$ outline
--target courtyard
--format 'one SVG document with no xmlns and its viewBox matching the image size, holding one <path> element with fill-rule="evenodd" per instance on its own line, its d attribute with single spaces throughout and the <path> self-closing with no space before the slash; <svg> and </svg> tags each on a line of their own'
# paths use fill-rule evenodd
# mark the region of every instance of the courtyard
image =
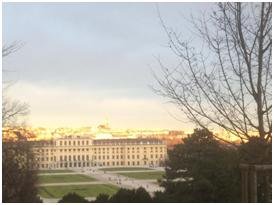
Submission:
<svg viewBox="0 0 274 205">
<path fill-rule="evenodd" d="M 146 167 L 109 167 L 105 168 L 80 169 L 68 170 L 48 170 L 38 171 L 38 185 L 39 194 L 43 201 L 44 202 L 57 202 L 65 195 L 71 192 L 74 192 L 90 200 L 95 198 L 101 193 L 112 195 L 116 193 L 119 188 L 135 189 L 140 187 L 144 187 L 149 193 L 153 193 L 155 191 L 160 191 L 161 189 L 157 183 L 157 179 L 161 179 L 164 173 L 163 169 L 150 168 Z"/>
</svg>

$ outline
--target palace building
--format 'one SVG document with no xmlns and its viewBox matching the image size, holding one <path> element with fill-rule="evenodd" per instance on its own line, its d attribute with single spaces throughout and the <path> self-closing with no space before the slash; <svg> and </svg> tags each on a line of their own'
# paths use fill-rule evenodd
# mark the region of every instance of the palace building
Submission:
<svg viewBox="0 0 274 205">
<path fill-rule="evenodd" d="M 111 167 L 128 166 L 162 166 L 167 156 L 167 147 L 165 143 L 158 139 L 146 139 L 142 138 L 128 139 L 95 139 L 90 137 L 70 136 L 59 138 L 52 140 L 33 142 L 33 147 L 38 169 L 53 169 L 76 168 L 85 168 L 97 166 Z"/>
</svg>

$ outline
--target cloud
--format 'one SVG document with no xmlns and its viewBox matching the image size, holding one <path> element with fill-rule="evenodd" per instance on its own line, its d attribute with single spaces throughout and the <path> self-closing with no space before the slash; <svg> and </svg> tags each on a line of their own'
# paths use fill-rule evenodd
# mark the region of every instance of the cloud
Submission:
<svg viewBox="0 0 274 205">
<path fill-rule="evenodd" d="M 158 97 L 148 90 L 147 85 L 153 84 L 153 79 L 150 68 L 157 72 L 159 65 L 154 56 L 159 56 L 169 68 L 177 62 L 177 57 L 167 46 L 168 39 L 160 23 L 157 13 L 155 3 L 59 3 L 5 3 L 3 9 L 3 42 L 8 43 L 17 40 L 24 42 L 25 46 L 17 52 L 7 57 L 3 63 L 3 69 L 12 71 L 3 75 L 4 80 L 20 81 L 9 90 L 10 95 L 17 99 L 27 102 L 31 108 L 29 119 L 29 124 L 46 126 L 53 125 L 63 125 L 67 126 L 95 124 L 108 117 L 113 126 L 122 127 L 181 128 L 190 126 L 175 120 L 167 113 L 178 114 L 181 118 L 181 113 L 171 105 L 164 104 L 164 100 Z M 189 24 L 180 13 L 187 17 L 191 14 L 201 14 L 200 9 L 210 8 L 212 4 L 190 3 L 160 3 L 159 5 L 162 16 L 168 26 L 183 33 L 185 38 L 192 35 L 189 29 Z"/>
<path fill-rule="evenodd" d="M 172 129 L 183 128 L 185 125 L 171 117 L 168 113 L 167 110 L 175 112 L 176 109 L 170 105 L 162 103 L 163 101 L 156 99 L 136 98 L 123 95 L 124 91 L 122 90 L 100 90 L 88 92 L 89 91 L 63 87 L 44 86 L 44 87 L 20 81 L 10 88 L 7 93 L 10 97 L 29 103 L 31 109 L 31 113 L 29 117 L 29 124 L 36 126 L 76 126 L 97 125 L 107 117 L 113 127 L 122 128 L 168 128 Z"/>
</svg>

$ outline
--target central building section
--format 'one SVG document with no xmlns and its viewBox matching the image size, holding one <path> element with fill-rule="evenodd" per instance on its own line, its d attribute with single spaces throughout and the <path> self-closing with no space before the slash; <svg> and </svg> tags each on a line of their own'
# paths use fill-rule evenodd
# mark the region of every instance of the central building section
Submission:
<svg viewBox="0 0 274 205">
<path fill-rule="evenodd" d="M 92 152 L 93 156 L 94 165 L 97 166 L 148 166 L 146 165 L 155 166 L 159 166 L 163 162 L 165 158 L 165 154 L 166 150 L 165 145 L 162 141 L 155 139 L 103 139 L 101 140 L 93 140 Z"/>
<path fill-rule="evenodd" d="M 166 144 L 162 141 L 157 139 L 146 139 L 142 138 L 126 139 L 95 139 L 90 137 L 70 136 L 55 139 L 47 142 L 39 143 L 39 146 L 35 146 L 37 160 L 39 169 L 43 169 L 82 168 L 101 166 L 105 167 L 130 166 L 161 166 L 166 158 L 167 150 Z"/>
</svg>

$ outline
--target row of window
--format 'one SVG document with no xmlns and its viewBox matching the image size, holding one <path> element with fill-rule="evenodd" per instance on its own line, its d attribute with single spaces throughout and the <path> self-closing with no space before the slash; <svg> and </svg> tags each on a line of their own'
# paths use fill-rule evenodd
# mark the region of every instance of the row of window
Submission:
<svg viewBox="0 0 274 205">
<path fill-rule="evenodd" d="M 39 149 L 35 151 L 40 152 L 49 152 L 49 151 L 53 152 L 57 151 L 54 149 Z"/>
<path fill-rule="evenodd" d="M 97 152 L 95 150 L 94 154 L 96 155 L 97 154 L 101 155 L 99 154 L 109 154 L 109 152 L 104 152 L 106 151 L 100 152 L 101 151 Z M 116 152 L 116 154 L 124 154 L 124 152 L 122 151 L 120 152 Z M 131 153 L 133 154 L 136 152 L 132 151 L 133 152 L 127 151 L 129 152 L 125 152 L 129 154 Z M 148 152 L 146 150 L 142 152 L 146 154 Z M 138 150 L 137 150 L 136 154 L 137 152 L 137 154 L 141 152 Z M 110 154 L 115 154 L 115 152 L 111 152 Z M 149 152 L 152 153 L 156 153 L 152 151 L 151 151 Z M 163 153 L 162 149 L 160 152 L 161 153 Z M 157 154 L 159 152 L 157 151 L 156 151 Z"/>
<path fill-rule="evenodd" d="M 110 159 L 110 156 L 109 155 L 103 156 L 105 155 L 101 156 L 100 155 L 98 156 L 93 156 L 93 158 L 94 160 L 99 159 L 99 160 L 104 159 L 102 160 L 106 159 Z M 126 159 L 140 159 L 139 155 L 136 155 L 136 158 L 135 155 L 132 155 L 130 158 L 130 154 L 129 156 L 128 154 Z M 161 158 L 163 158 L 163 154 L 158 155 L 158 154 L 153 155 L 152 153 L 150 156 L 151 160 L 152 159 L 155 157 L 157 160 L 158 156 Z M 122 159 L 124 158 L 123 155 L 116 155 L 116 158 L 115 155 L 112 155 L 112 159 Z M 145 155 L 143 155 L 143 159 L 147 159 L 147 156 Z"/>
<path fill-rule="evenodd" d="M 95 161 L 94 166 L 121 166 L 125 165 L 125 164 L 122 160 L 121 162 L 117 161 L 110 162 L 106 161 L 108 162 L 96 162 Z M 142 162 L 138 161 L 129 161 L 126 163 L 128 166 L 138 166 L 142 164 Z M 154 161 L 146 162 L 148 161 L 143 161 L 143 165 L 152 165 L 157 164 L 157 161 L 153 162 Z"/>
<path fill-rule="evenodd" d="M 92 164 L 88 162 L 87 163 L 83 162 L 84 163 L 78 162 L 79 163 L 73 162 L 75 163 L 70 162 L 66 162 L 64 163 L 60 163 L 59 165 L 55 166 L 53 166 L 53 167 L 48 164 L 42 164 L 38 165 L 40 164 L 37 165 L 38 169 L 41 168 L 61 168 L 76 167 L 74 168 L 78 167 L 80 168 L 83 167 L 88 167 Z"/>
<path fill-rule="evenodd" d="M 111 149 L 113 153 L 115 150 L 115 148 L 93 148 L 92 150 L 96 152 L 97 151 L 106 151 L 104 150 L 109 151 Z M 138 151 L 141 149 L 138 147 L 135 149 L 135 147 L 130 148 L 129 146 L 127 149 L 129 151 L 131 150 L 133 153 L 135 150 Z M 158 151 L 158 147 L 150 147 L 150 149 L 152 152 L 154 148 L 156 152 Z M 149 149 L 149 147 L 143 147 L 144 152 L 145 151 Z M 163 147 L 159 147 L 160 152 L 163 151 Z M 121 151 L 125 149 L 123 147 L 122 146 L 120 149 Z M 119 151 L 119 149 L 117 146 L 116 151 Z"/>
<path fill-rule="evenodd" d="M 90 159 L 89 155 L 68 155 L 62 156 L 62 154 L 59 158 L 60 161 L 77 161 L 75 160 L 81 161 L 79 160 L 85 161 L 86 159 L 86 161 L 90 160 Z M 115 159 L 124 159 L 124 155 L 112 155 L 112 157 L 111 157 L 108 155 L 104 156 L 106 155 L 100 156 L 101 155 L 97 156 L 93 156 L 94 161 L 95 160 Z M 127 155 L 127 157 L 125 157 L 125 159 L 147 159 L 147 156 L 145 155 L 144 154 L 142 158 L 138 155 Z M 48 161 L 49 159 L 52 161 L 56 161 L 56 156 L 52 157 L 43 157 L 39 158 L 38 156 L 37 160 L 40 161 L 38 160 L 44 161 Z M 158 154 L 153 155 L 152 153 L 150 156 L 150 159 L 154 159 L 153 158 L 157 159 L 158 157 L 161 159 L 163 158 L 163 154 L 158 155 Z"/>
<path fill-rule="evenodd" d="M 88 153 L 89 149 L 90 148 L 85 148 L 79 149 L 79 148 L 77 149 L 61 149 L 58 151 L 63 152 L 63 151 L 66 152 L 68 151 L 69 152 L 73 151 L 74 152 L 79 151 L 77 152 L 84 151 L 82 152 L 87 151 Z M 109 148 L 97 148 L 99 149 L 93 148 L 95 149 L 91 149 L 95 152 L 96 155 L 97 153 L 96 151 L 98 150 L 99 155 L 101 152 L 101 150 L 104 154 L 106 149 L 107 153 L 109 150 Z M 41 149 L 40 152 L 49 152 L 49 149 Z M 161 146 L 159 149 L 159 152 L 163 152 L 163 148 Z M 132 148 L 131 150 L 133 154 L 134 153 L 135 149 L 136 148 Z M 158 147 L 155 147 L 155 152 L 158 152 Z M 112 148 L 112 153 L 115 153 L 115 148 Z M 138 154 L 139 151 L 139 147 L 138 146 L 136 150 Z M 124 149 L 122 148 L 120 148 L 120 152 L 123 152 Z M 153 147 L 151 147 L 150 149 L 151 153 L 153 151 Z M 116 152 L 119 152 L 119 148 L 116 148 Z M 55 152 L 57 150 L 52 149 L 51 152 Z M 144 151 L 146 154 L 146 147 L 144 147 Z M 130 148 L 127 148 L 128 152 L 130 152 Z M 38 151 L 39 153 L 39 150 Z"/>
<path fill-rule="evenodd" d="M 50 157 L 40 157 L 42 158 L 38 157 L 36 158 L 38 162 L 41 161 L 49 161 L 50 158 L 50 161 L 56 161 L 56 157 L 55 156 L 53 157 L 48 158 Z"/>
<path fill-rule="evenodd" d="M 64 152 L 62 151 L 67 152 L 68 151 L 69 152 L 74 151 L 72 152 L 76 152 L 77 149 L 78 152 L 83 151 L 87 151 L 88 153 L 89 149 L 88 148 L 84 149 L 85 148 L 79 149 L 80 148 L 76 149 L 63 149 L 65 150 L 61 149 L 60 148 L 60 152 Z"/>
<path fill-rule="evenodd" d="M 89 155 L 85 155 L 87 156 L 83 155 L 82 156 L 78 155 L 79 156 L 74 155 L 73 156 L 69 155 L 70 156 L 63 156 L 65 157 L 61 156 L 59 157 L 60 161 L 64 161 L 62 160 L 66 161 L 69 160 L 67 161 L 72 161 L 72 160 L 74 161 L 79 160 L 77 161 L 83 160 L 81 161 L 87 160 L 88 162 L 89 158 Z"/>
<path fill-rule="evenodd" d="M 62 146 L 74 146 L 79 145 L 80 147 L 80 145 L 84 146 L 85 145 L 89 145 L 89 141 L 88 140 L 84 141 L 84 140 L 79 141 L 81 140 L 74 141 L 70 141 L 64 140 L 66 141 L 59 141 L 59 145 Z"/>
<path fill-rule="evenodd" d="M 116 161 L 110 162 L 106 161 L 108 162 L 96 162 L 92 163 L 88 162 L 65 162 L 60 163 L 56 166 L 57 165 L 52 166 L 55 168 L 62 168 L 77 167 L 81 168 L 82 167 L 99 166 L 122 166 L 126 164 L 122 161 Z M 142 162 L 138 161 L 128 161 L 127 164 L 129 166 L 133 166 L 137 165 L 138 166 L 142 164 Z M 144 160 L 143 165 L 157 165 L 158 161 L 145 161 Z M 37 164 L 38 168 L 51 168 L 53 167 L 48 164 Z"/>
<path fill-rule="evenodd" d="M 89 152 L 89 149 L 88 148 L 84 149 L 85 148 L 79 149 L 80 148 L 76 149 L 61 149 L 58 151 L 63 152 L 63 151 L 65 152 L 69 151 L 68 152 L 74 151 L 73 152 L 79 151 L 78 152 L 82 151 L 83 152 L 87 151 L 85 152 Z M 41 152 L 43 154 L 49 154 L 48 149 L 45 149 L 45 152 L 42 148 L 40 151 L 38 149 L 38 153 Z M 51 150 L 51 153 L 57 151 L 59 150 Z"/>
<path fill-rule="evenodd" d="M 123 145 L 159 145 L 164 143 L 160 141 L 156 142 L 152 142 L 146 141 L 148 142 L 105 142 L 107 143 L 102 142 L 100 143 L 96 142 L 96 145 L 101 146 L 111 146 L 116 145 L 114 146 L 118 145 L 116 146 Z"/>
</svg>

